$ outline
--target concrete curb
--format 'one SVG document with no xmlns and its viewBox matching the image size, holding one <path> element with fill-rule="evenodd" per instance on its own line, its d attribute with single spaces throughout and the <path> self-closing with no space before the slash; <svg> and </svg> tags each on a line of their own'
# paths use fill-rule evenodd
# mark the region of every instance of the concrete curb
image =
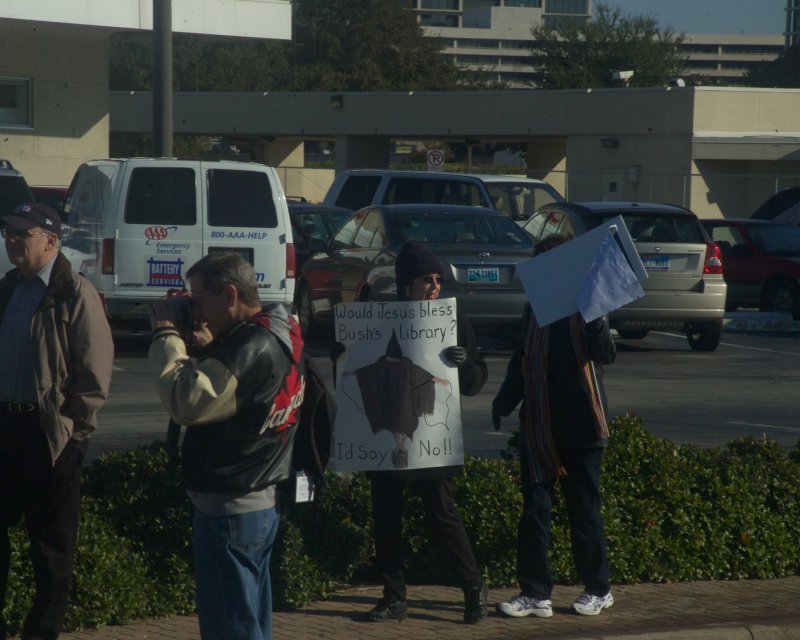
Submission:
<svg viewBox="0 0 800 640">
<path fill-rule="evenodd" d="M 770 332 L 793 333 L 800 332 L 800 322 L 793 320 L 792 315 L 787 312 L 736 311 L 726 313 L 723 322 L 723 330 L 733 332 Z"/>
<path fill-rule="evenodd" d="M 717 640 L 800 640 L 800 617 L 771 624 L 712 624 L 700 627 L 637 634 L 576 636 L 568 640 Z"/>
</svg>

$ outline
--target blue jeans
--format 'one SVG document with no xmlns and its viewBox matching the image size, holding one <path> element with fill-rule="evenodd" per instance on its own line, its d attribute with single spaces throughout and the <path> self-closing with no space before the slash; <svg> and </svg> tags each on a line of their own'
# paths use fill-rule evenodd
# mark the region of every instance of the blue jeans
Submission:
<svg viewBox="0 0 800 640">
<path fill-rule="evenodd" d="M 601 512 L 600 479 L 604 448 L 559 448 L 557 453 L 567 472 L 560 480 L 567 508 L 573 554 L 578 576 L 588 593 L 601 597 L 610 591 L 610 570 Z M 522 470 L 523 513 L 518 526 L 517 577 L 523 594 L 540 599 L 550 599 L 553 587 L 548 558 L 551 539 L 551 514 L 555 497 L 555 480 L 536 483 L 530 482 L 523 454 Z"/>
<path fill-rule="evenodd" d="M 195 509 L 193 531 L 195 576 L 197 588 L 197 606 L 202 640 L 270 640 L 272 636 L 272 599 L 269 566 L 271 553 L 275 542 L 280 516 L 275 507 L 264 510 L 228 516 L 209 516 Z"/>
</svg>

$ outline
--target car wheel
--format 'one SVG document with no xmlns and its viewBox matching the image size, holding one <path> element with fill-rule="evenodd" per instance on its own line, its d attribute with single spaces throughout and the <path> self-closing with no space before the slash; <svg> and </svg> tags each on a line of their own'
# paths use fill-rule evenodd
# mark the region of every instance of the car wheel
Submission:
<svg viewBox="0 0 800 640">
<path fill-rule="evenodd" d="M 307 339 L 318 332 L 318 326 L 313 313 L 313 309 L 310 296 L 308 289 L 305 285 L 301 285 L 298 293 L 296 306 L 297 310 L 298 319 L 302 335 Z"/>
<path fill-rule="evenodd" d="M 796 283 L 786 280 L 781 280 L 772 284 L 769 288 L 767 294 L 767 303 L 769 310 L 790 312 L 795 320 L 800 319 L 800 291 Z"/>
<path fill-rule="evenodd" d="M 648 329 L 638 330 L 625 330 L 617 329 L 617 332 L 620 338 L 631 340 L 635 340 L 642 339 L 648 335 L 649 331 Z"/>
<path fill-rule="evenodd" d="M 687 332 L 687 336 L 690 347 L 695 351 L 712 351 L 716 350 L 720 343 L 722 334 L 722 320 L 709 322 L 697 323 Z"/>
</svg>

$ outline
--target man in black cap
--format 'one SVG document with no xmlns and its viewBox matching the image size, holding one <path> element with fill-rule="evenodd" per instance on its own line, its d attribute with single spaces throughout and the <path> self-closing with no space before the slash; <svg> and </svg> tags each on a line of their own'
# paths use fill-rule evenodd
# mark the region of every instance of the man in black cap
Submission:
<svg viewBox="0 0 800 640">
<path fill-rule="evenodd" d="M 76 543 L 79 516 L 81 463 L 88 447 L 88 438 L 96 425 L 96 413 L 107 397 L 113 363 L 113 341 L 103 307 L 95 288 L 82 276 L 73 272 L 70 263 L 60 252 L 61 223 L 56 212 L 46 205 L 27 202 L 0 220 L 8 258 L 15 267 L 0 281 L 0 360 L 6 365 L 0 368 L 0 639 L 6 639 L 6 622 L 2 617 L 10 565 L 10 544 L 8 530 L 24 517 L 28 534 L 36 589 L 33 605 L 23 625 L 22 640 L 53 640 L 59 636 L 64 621 Z"/>
<path fill-rule="evenodd" d="M 405 545 L 401 537 L 403 493 L 408 486 L 423 500 L 427 520 L 435 539 L 443 549 L 461 582 L 465 598 L 464 622 L 469 624 L 478 622 L 487 616 L 488 591 L 467 536 L 463 522 L 454 504 L 453 478 L 464 470 L 460 465 L 416 470 L 367 472 L 371 485 L 372 514 L 375 525 L 376 564 L 384 584 L 383 597 L 366 615 L 368 620 L 376 622 L 407 617 L 406 588 L 403 571 Z M 402 245 L 396 259 L 395 274 L 398 301 L 433 300 L 439 298 L 444 272 L 441 262 L 423 243 L 408 241 Z M 446 348 L 442 356 L 458 368 L 460 392 L 471 397 L 479 392 L 487 377 L 487 368 L 478 350 L 474 334 L 466 318 L 457 314 L 457 345 Z"/>
</svg>

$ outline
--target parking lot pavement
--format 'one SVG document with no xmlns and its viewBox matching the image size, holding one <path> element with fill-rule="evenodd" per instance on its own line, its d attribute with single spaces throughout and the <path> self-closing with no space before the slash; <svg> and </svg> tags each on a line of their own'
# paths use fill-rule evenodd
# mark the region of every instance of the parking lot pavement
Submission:
<svg viewBox="0 0 800 640">
<path fill-rule="evenodd" d="M 723 322 L 723 331 L 752 332 L 768 332 L 795 333 L 800 331 L 800 321 L 795 321 L 790 313 L 785 312 L 735 311 L 726 313 Z"/>
</svg>

